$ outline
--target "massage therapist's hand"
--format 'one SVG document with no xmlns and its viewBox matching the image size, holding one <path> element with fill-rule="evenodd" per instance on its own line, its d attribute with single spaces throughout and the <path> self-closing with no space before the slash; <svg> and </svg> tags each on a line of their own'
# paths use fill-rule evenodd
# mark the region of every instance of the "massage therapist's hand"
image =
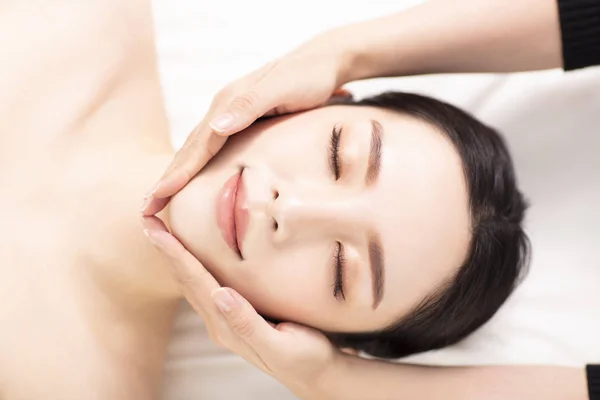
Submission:
<svg viewBox="0 0 600 400">
<path fill-rule="evenodd" d="M 325 34 L 312 40 L 291 53 L 225 86 L 214 98 L 207 114 L 190 135 L 159 182 L 148 194 L 142 210 L 144 215 L 154 215 L 163 209 L 168 202 L 170 197 L 182 189 L 223 146 L 228 136 L 243 130 L 261 116 L 269 116 L 305 110 L 322 105 L 335 94 L 345 95 L 344 90 L 335 90 L 348 81 L 345 77 L 344 68 L 346 64 L 343 51 L 331 50 L 343 47 L 336 44 L 336 35 Z"/>
<path fill-rule="evenodd" d="M 193 257 L 175 237 L 170 234 L 164 224 L 157 217 L 145 217 L 143 221 L 145 232 L 151 241 L 167 258 L 171 267 L 171 272 L 184 295 L 196 311 L 204 320 L 212 340 L 241 356 L 249 362 L 274 377 L 303 399 L 320 398 L 315 392 L 319 380 L 341 355 L 322 333 L 293 323 L 282 323 L 275 325 L 266 322 L 242 296 L 231 288 L 222 288 L 198 260 Z"/>
</svg>

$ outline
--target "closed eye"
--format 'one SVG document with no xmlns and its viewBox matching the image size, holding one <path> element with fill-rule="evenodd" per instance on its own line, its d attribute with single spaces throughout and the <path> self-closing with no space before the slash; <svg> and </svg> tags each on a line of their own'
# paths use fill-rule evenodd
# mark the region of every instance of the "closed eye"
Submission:
<svg viewBox="0 0 600 400">
<path fill-rule="evenodd" d="M 339 242 L 336 242 L 336 246 L 333 259 L 334 281 L 333 288 L 333 292 L 334 298 L 339 299 L 345 300 L 344 289 L 344 268 L 345 266 L 344 249 L 343 245 Z"/>
<path fill-rule="evenodd" d="M 341 173 L 340 149 L 341 129 L 340 125 L 335 125 L 332 130 L 330 138 L 329 153 L 329 164 L 330 170 L 336 181 L 340 179 Z"/>
</svg>

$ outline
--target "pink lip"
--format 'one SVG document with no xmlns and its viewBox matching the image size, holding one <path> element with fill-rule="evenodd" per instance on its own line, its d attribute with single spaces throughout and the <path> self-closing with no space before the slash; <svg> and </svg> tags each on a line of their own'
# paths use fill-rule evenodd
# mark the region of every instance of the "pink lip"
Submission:
<svg viewBox="0 0 600 400">
<path fill-rule="evenodd" d="M 241 255 L 243 255 L 243 244 L 249 221 L 249 215 L 246 203 L 246 189 L 244 179 L 244 168 L 240 174 L 234 212 L 237 244 Z"/>
<path fill-rule="evenodd" d="M 231 177 L 227 180 L 218 194 L 216 204 L 217 222 L 224 239 L 228 246 L 241 257 L 242 255 L 242 244 L 248 222 L 248 211 L 244 208 L 245 202 L 245 189 L 243 183 L 243 170 Z"/>
</svg>

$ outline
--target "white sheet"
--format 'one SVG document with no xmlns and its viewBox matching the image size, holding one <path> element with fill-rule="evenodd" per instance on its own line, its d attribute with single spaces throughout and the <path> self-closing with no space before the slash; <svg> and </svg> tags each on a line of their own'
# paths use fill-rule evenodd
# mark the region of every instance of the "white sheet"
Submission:
<svg viewBox="0 0 600 400">
<path fill-rule="evenodd" d="M 600 361 L 600 219 L 600 156 L 600 68 L 566 75 L 559 71 L 508 76 L 483 75 L 435 76 L 364 82 L 350 85 L 356 94 L 361 95 L 388 89 L 412 90 L 442 98 L 467 109 L 504 132 L 511 146 L 521 184 L 532 204 L 526 224 L 533 243 L 532 269 L 528 278 L 497 316 L 486 326 L 460 345 L 412 358 L 412 361 L 441 364 L 514 363 L 542 363 L 578 366 L 590 361 Z M 320 1 L 286 2 L 270 0 L 201 2 L 192 0 L 154 0 L 159 60 L 174 143 L 178 147 L 206 110 L 215 91 L 231 80 L 285 52 L 320 31 L 333 26 L 398 10 L 417 1 Z M 183 303 L 165 371 L 163 399 L 173 400 L 202 399 L 294 399 L 287 390 L 237 357 L 214 347 L 207 338 L 200 319 Z"/>
</svg>

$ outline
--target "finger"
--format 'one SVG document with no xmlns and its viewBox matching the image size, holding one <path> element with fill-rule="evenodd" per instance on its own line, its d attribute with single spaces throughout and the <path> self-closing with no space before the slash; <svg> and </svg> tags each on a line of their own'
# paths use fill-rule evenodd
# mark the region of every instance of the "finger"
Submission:
<svg viewBox="0 0 600 400">
<path fill-rule="evenodd" d="M 228 136 L 243 130 L 268 111 L 275 108 L 278 91 L 272 89 L 280 86 L 269 81 L 264 79 L 278 63 L 272 63 L 257 71 L 259 78 L 252 88 L 241 91 L 224 109 L 221 105 L 222 101 L 213 101 L 207 115 L 188 137 L 181 149 L 177 152 L 172 163 L 156 185 L 147 195 L 142 207 L 142 215 L 153 215 L 163 209 L 168 202 L 160 202 L 155 200 L 171 197 L 182 189 L 223 146 Z"/>
<path fill-rule="evenodd" d="M 264 320 L 256 311 L 248 301 L 231 288 L 220 288 L 212 292 L 212 297 L 217 307 L 221 310 L 233 332 L 256 352 L 263 360 L 273 353 L 278 354 L 281 349 L 277 347 L 282 344 L 281 333 Z"/>
<path fill-rule="evenodd" d="M 213 134 L 212 130 L 205 122 L 201 122 L 200 124 L 183 146 L 176 154 L 173 161 L 159 182 L 156 190 L 153 196 L 156 198 L 163 198 L 172 196 L 182 189 L 206 164 L 223 146 L 228 138 Z"/>
<path fill-rule="evenodd" d="M 233 97 L 232 101 L 227 106 L 223 112 L 217 114 L 215 118 L 211 120 L 210 125 L 218 135 L 229 136 L 241 131 L 249 126 L 260 117 L 273 110 L 281 104 L 281 99 L 285 98 L 290 90 L 285 91 L 286 85 L 282 76 L 274 77 L 268 73 L 259 80 L 240 93 Z"/>
<path fill-rule="evenodd" d="M 229 136 L 238 132 L 244 129 L 250 125 L 257 119 L 275 107 L 268 105 L 274 103 L 274 94 L 280 89 L 277 85 L 275 91 L 269 88 L 269 82 L 273 88 L 272 79 L 269 79 L 272 75 L 273 70 L 277 67 L 280 61 L 274 61 L 260 68 L 250 75 L 254 83 L 249 86 L 247 82 L 244 86 L 239 85 L 234 91 L 230 101 L 225 108 L 213 114 L 209 124 L 216 134 L 225 136 Z M 266 88 L 264 84 L 265 80 L 267 83 Z M 248 82 L 249 77 L 244 80 Z"/>
<path fill-rule="evenodd" d="M 240 95 L 230 105 L 230 111 L 226 111 L 226 118 L 236 115 L 241 116 L 233 126 L 233 128 L 226 131 L 220 131 L 221 135 L 212 134 L 215 129 L 203 122 L 190 136 L 184 145 L 176 154 L 173 161 L 163 176 L 146 198 L 141 209 L 142 215 L 147 216 L 154 215 L 162 210 L 169 203 L 169 198 L 179 192 L 206 164 L 224 145 L 229 135 L 244 129 L 264 113 L 260 111 L 249 111 L 250 103 L 248 99 L 250 95 Z"/>
<path fill-rule="evenodd" d="M 147 216 L 154 215 L 163 210 L 170 200 L 170 198 L 184 188 L 187 184 L 223 146 L 227 138 L 214 135 L 210 130 L 198 133 L 196 139 L 191 141 L 177 153 L 172 163 L 155 187 L 146 197 L 142 206 L 141 211 L 142 215 Z"/>
<path fill-rule="evenodd" d="M 153 244 L 166 256 L 169 262 L 170 271 L 183 294 L 193 307 L 199 312 L 215 312 L 215 306 L 210 294 L 221 286 L 198 260 L 188 252 L 182 244 L 173 236 L 168 231 L 162 221 L 155 217 L 145 217 L 143 221 L 145 233 Z"/>
<path fill-rule="evenodd" d="M 206 323 L 215 330 L 220 322 L 210 317 L 211 311 L 218 308 L 210 294 L 220 289 L 219 285 L 203 266 L 189 254 L 177 240 L 169 234 L 166 226 L 161 220 L 155 217 L 145 217 L 143 221 L 145 232 L 153 243 L 167 255 L 171 262 L 172 271 L 185 296 L 197 312 L 206 319 Z M 217 329 L 218 334 L 212 332 L 210 337 L 216 337 L 229 336 L 227 343 L 223 343 L 228 348 L 242 356 L 247 360 L 267 373 L 272 373 L 260 356 L 255 350 L 246 343 L 231 328 L 229 322 L 226 317 L 225 325 L 221 329 Z M 236 317 L 236 326 L 244 331 L 250 331 L 244 327 L 242 318 Z M 252 307 L 251 311 L 258 316 Z"/>
<path fill-rule="evenodd" d="M 141 211 L 142 216 L 151 216 L 155 215 L 164 209 L 172 197 L 162 198 L 156 198 L 152 196 L 150 197 L 146 197 L 142 206 Z"/>
<path fill-rule="evenodd" d="M 153 231 L 162 231 L 168 233 L 169 233 L 169 231 L 167 227 L 162 220 L 154 216 L 145 217 L 143 216 L 141 220 L 142 220 L 142 225 L 144 230 Z"/>
<path fill-rule="evenodd" d="M 242 357 L 247 361 L 267 373 L 272 375 L 272 371 L 255 351 L 234 332 L 230 326 L 227 320 L 222 313 L 218 313 L 218 318 L 211 318 L 210 322 L 206 322 L 207 329 L 209 332 L 209 338 L 218 345 Z"/>
<path fill-rule="evenodd" d="M 260 94 L 253 90 L 247 90 L 233 98 L 224 111 L 215 117 L 210 123 L 210 127 L 220 136 L 228 136 L 237 133 L 251 125 L 257 119 L 273 107 L 267 107 L 264 103 L 265 94 Z"/>
<path fill-rule="evenodd" d="M 194 296 L 190 301 L 194 308 L 205 320 L 210 337 L 218 344 L 240 354 L 250 362 L 261 368 L 265 369 L 265 365 L 252 349 L 239 338 L 231 329 L 226 319 L 220 314 L 213 314 L 219 318 L 210 318 L 210 313 L 205 312 L 207 307 L 199 304 Z M 159 218 L 153 217 L 142 218 L 143 227 L 149 231 L 150 235 L 156 235 L 156 232 L 168 232 L 165 224 Z M 216 309 L 214 302 L 209 308 Z M 212 296 L 210 296 L 211 302 L 213 301 Z M 209 298 L 210 292 L 209 293 L 206 297 Z"/>
</svg>

